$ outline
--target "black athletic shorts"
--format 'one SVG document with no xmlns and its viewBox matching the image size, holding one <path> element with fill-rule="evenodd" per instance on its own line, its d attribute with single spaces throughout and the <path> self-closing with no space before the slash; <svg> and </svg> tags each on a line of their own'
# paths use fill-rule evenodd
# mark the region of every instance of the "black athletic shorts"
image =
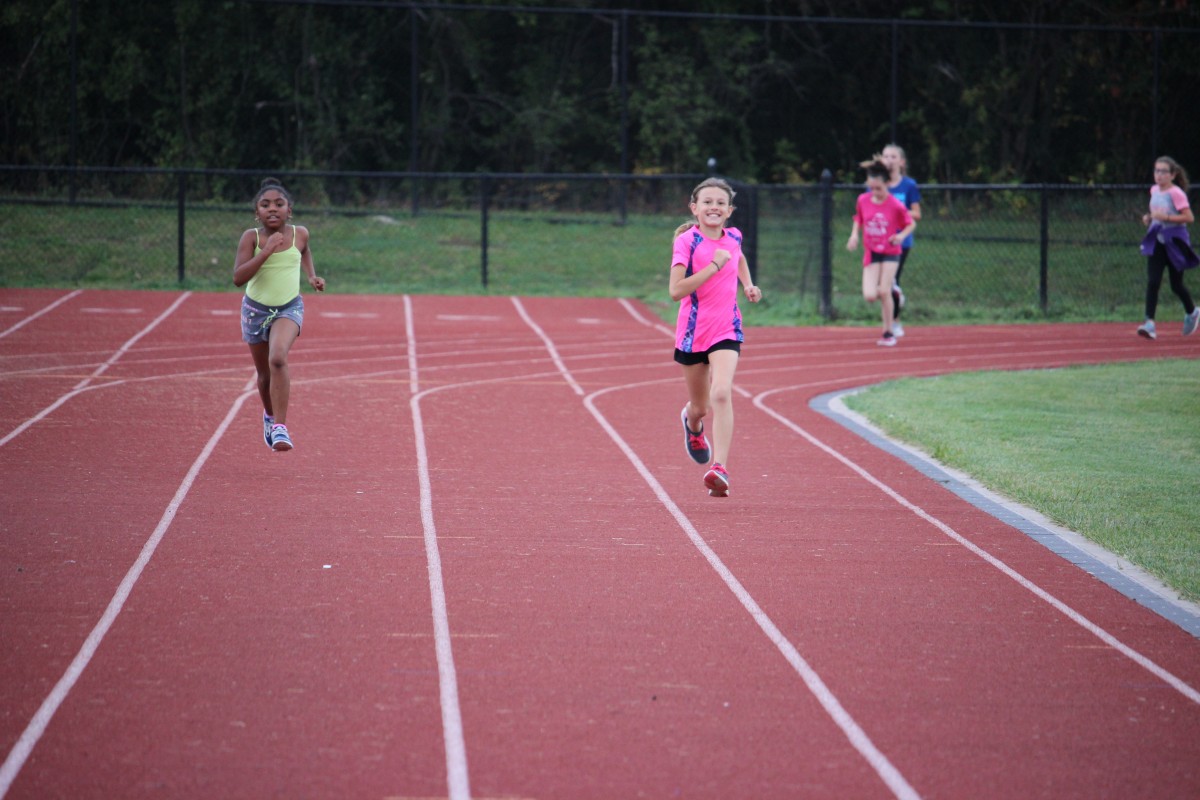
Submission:
<svg viewBox="0 0 1200 800">
<path fill-rule="evenodd" d="M 706 351 L 699 353 L 690 353 L 684 352 L 678 349 L 674 349 L 674 359 L 676 362 L 686 366 L 709 363 L 709 354 L 718 350 L 732 350 L 740 354 L 740 349 L 741 343 L 735 340 L 723 340 L 714 344 Z"/>
</svg>

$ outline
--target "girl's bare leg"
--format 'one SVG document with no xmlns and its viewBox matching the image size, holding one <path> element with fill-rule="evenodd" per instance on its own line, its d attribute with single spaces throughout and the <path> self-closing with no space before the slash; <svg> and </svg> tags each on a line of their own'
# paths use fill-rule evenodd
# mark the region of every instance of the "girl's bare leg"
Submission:
<svg viewBox="0 0 1200 800">
<path fill-rule="evenodd" d="M 269 344 L 265 342 L 249 344 L 250 351 L 256 370 L 256 379 L 257 387 L 264 410 L 267 416 L 274 417 L 271 395 L 271 384 L 269 358 Z"/>
<path fill-rule="evenodd" d="M 279 319 L 270 327 L 268 362 L 269 369 L 268 388 L 271 409 L 276 423 L 285 425 L 290 395 L 290 375 L 288 365 L 288 352 L 301 331 L 291 319 Z"/>
<path fill-rule="evenodd" d="M 713 417 L 711 437 L 714 462 L 727 465 L 733 436 L 734 413 L 732 399 L 732 391 L 733 381 L 740 354 L 732 350 L 718 350 L 709 354 L 711 376 L 709 391 Z"/>
<path fill-rule="evenodd" d="M 879 299 L 878 295 L 880 279 L 880 263 L 872 263 L 863 267 L 862 276 L 862 293 L 864 300 L 868 303 L 872 303 Z"/>
<path fill-rule="evenodd" d="M 709 365 L 703 363 L 683 367 L 688 394 L 688 402 L 686 409 L 688 428 L 694 432 L 700 431 L 702 421 L 709 411 L 709 385 L 710 381 L 709 372 Z"/>
<path fill-rule="evenodd" d="M 883 331 L 891 331 L 894 323 L 894 298 L 892 292 L 894 285 L 895 275 L 899 265 L 899 261 L 884 261 L 880 270 L 878 295 L 881 303 L 883 327 Z"/>
</svg>

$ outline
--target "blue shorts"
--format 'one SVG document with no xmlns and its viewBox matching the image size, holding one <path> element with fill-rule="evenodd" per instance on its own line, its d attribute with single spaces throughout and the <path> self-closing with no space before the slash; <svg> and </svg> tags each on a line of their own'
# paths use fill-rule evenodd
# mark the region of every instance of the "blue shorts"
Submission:
<svg viewBox="0 0 1200 800">
<path fill-rule="evenodd" d="M 264 343 L 269 341 L 269 333 L 271 325 L 280 318 L 292 320 L 298 328 L 302 328 L 304 312 L 302 296 L 298 295 L 288 303 L 278 308 L 268 307 L 243 295 L 241 311 L 242 340 L 249 344 Z"/>
</svg>

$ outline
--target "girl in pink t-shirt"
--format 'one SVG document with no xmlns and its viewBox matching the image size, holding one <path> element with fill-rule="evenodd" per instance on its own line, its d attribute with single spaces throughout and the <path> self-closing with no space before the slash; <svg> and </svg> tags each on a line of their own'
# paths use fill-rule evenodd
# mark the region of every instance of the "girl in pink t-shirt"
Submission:
<svg viewBox="0 0 1200 800">
<path fill-rule="evenodd" d="M 680 226 L 675 233 L 669 284 L 670 297 L 679 303 L 674 358 L 683 368 L 689 398 L 681 413 L 687 453 L 697 464 L 706 465 L 713 461 L 703 479 L 711 497 L 727 497 L 730 481 L 726 465 L 731 444 L 733 423 L 732 385 L 743 339 L 740 311 L 737 304 L 737 287 L 740 281 L 747 300 L 758 303 L 762 293 L 753 283 L 746 258 L 742 253 L 742 235 L 737 229 L 724 227 L 733 211 L 734 190 L 721 178 L 709 178 L 697 185 L 691 195 L 690 207 L 694 220 Z M 704 434 L 703 419 L 712 408 L 713 448 Z"/>
<path fill-rule="evenodd" d="M 893 284 L 900 261 L 903 241 L 915 230 L 916 224 L 906 207 L 888 192 L 889 167 L 877 158 L 866 166 L 868 191 L 858 196 L 852 230 L 846 246 L 851 253 L 857 248 L 861 229 L 864 247 L 862 286 L 863 297 L 868 303 L 880 300 L 883 332 L 876 344 L 893 347 L 897 342 L 892 329 L 894 315 Z"/>
</svg>

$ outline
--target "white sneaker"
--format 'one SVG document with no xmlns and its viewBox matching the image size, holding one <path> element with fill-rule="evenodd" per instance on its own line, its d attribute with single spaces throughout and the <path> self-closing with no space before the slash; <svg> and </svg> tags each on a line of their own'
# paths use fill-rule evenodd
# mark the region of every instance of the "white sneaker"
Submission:
<svg viewBox="0 0 1200 800">
<path fill-rule="evenodd" d="M 1182 332 L 1184 336 L 1190 335 L 1196 331 L 1198 323 L 1200 323 L 1200 307 L 1195 307 L 1193 312 L 1185 316 Z"/>
<path fill-rule="evenodd" d="M 898 322 L 894 322 L 892 328 L 892 332 L 895 338 L 903 337 L 905 335 L 904 328 L 902 324 Z"/>
<path fill-rule="evenodd" d="M 1142 337 L 1152 340 L 1156 340 L 1156 330 L 1154 320 L 1146 320 L 1142 325 L 1137 328 L 1137 334 Z"/>
</svg>

